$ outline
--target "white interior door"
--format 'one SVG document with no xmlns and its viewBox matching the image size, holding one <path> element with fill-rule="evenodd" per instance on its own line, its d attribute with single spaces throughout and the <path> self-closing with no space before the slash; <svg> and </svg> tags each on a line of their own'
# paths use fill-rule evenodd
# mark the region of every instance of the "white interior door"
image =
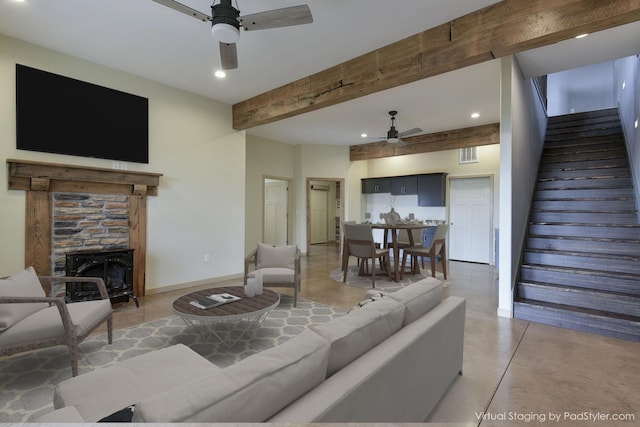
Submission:
<svg viewBox="0 0 640 427">
<path fill-rule="evenodd" d="M 287 213 L 288 201 L 288 182 L 284 180 L 265 179 L 264 188 L 265 192 L 264 221 L 264 243 L 277 244 L 287 244 L 288 238 L 288 217 Z"/>
<path fill-rule="evenodd" d="M 492 256 L 492 200 L 491 181 L 490 177 L 480 177 L 476 178 L 458 178 L 450 180 L 450 221 L 449 244 L 449 258 L 455 260 L 491 264 Z"/>
<path fill-rule="evenodd" d="M 312 188 L 310 198 L 310 214 L 311 217 L 310 244 L 326 243 L 328 240 L 328 191 L 314 190 Z"/>
</svg>

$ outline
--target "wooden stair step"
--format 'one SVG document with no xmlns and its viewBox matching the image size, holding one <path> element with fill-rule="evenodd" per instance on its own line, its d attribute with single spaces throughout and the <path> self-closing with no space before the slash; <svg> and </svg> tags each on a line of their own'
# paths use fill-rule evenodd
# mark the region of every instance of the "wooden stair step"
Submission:
<svg viewBox="0 0 640 427">
<path fill-rule="evenodd" d="M 542 163 L 550 165 L 554 163 L 576 162 L 598 160 L 627 159 L 626 148 L 616 148 L 595 153 L 590 151 L 571 153 L 563 153 L 552 155 L 543 154 L 542 159 Z"/>
<path fill-rule="evenodd" d="M 572 189 L 576 190 L 585 189 L 600 189 L 629 188 L 634 196 L 633 185 L 630 177 L 626 177 L 622 178 L 584 178 L 580 179 L 576 178 L 539 180 L 535 188 L 540 191 L 549 190 L 568 190 Z"/>
<path fill-rule="evenodd" d="M 586 133 L 591 137 L 595 137 L 597 138 L 612 135 L 619 135 L 622 130 L 622 126 L 619 121 L 611 120 L 603 120 L 596 123 L 588 123 L 584 121 L 571 123 L 567 122 L 561 126 L 559 125 L 547 127 L 547 131 L 545 134 L 545 141 L 554 141 L 560 139 L 557 137 L 563 137 L 568 136 L 570 140 L 572 136 L 579 135 L 583 138 Z"/>
<path fill-rule="evenodd" d="M 612 213 L 635 212 L 635 201 L 631 199 L 599 199 L 595 200 L 573 200 L 569 202 L 565 201 L 547 200 L 534 200 L 532 204 L 532 210 L 537 211 L 556 211 L 579 212 L 608 212 Z"/>
<path fill-rule="evenodd" d="M 557 267 L 551 267 L 523 264 L 521 268 L 521 275 L 520 279 L 524 281 L 553 284 L 607 291 L 616 292 L 640 296 L 640 278 L 636 275 L 628 274 L 624 274 L 617 272 L 602 272 L 590 270 L 576 269 Z"/>
<path fill-rule="evenodd" d="M 566 144 L 560 145 L 545 145 L 543 152 L 543 156 L 570 155 L 578 153 L 593 153 L 597 154 L 604 151 L 624 149 L 624 141 L 619 138 L 614 139 L 616 140 L 600 141 L 592 140 L 588 142 L 578 143 L 571 145 Z"/>
<path fill-rule="evenodd" d="M 595 138 L 611 136 L 616 135 L 620 135 L 622 129 L 620 124 L 615 127 L 611 127 L 603 129 L 585 130 L 576 130 L 572 132 L 568 133 L 564 133 L 555 135 L 548 135 L 545 137 L 545 141 L 553 142 L 562 140 L 563 141 L 579 139 L 586 138 Z"/>
<path fill-rule="evenodd" d="M 555 267 L 573 268 L 593 271 L 634 274 L 640 275 L 640 258 L 631 256 L 626 256 L 602 254 L 588 254 L 573 252 L 567 252 L 536 250 L 529 249 L 524 252 L 523 258 L 523 262 L 527 264 Z"/>
<path fill-rule="evenodd" d="M 528 230 L 529 236 L 570 237 L 582 237 L 589 236 L 590 238 L 631 240 L 640 241 L 640 225 L 624 226 L 619 226 L 609 225 L 603 226 L 551 224 L 544 224 L 530 223 Z"/>
<path fill-rule="evenodd" d="M 631 179 L 628 167 L 615 167 L 611 168 L 580 169 L 566 170 L 555 170 L 541 171 L 538 175 L 538 182 L 541 182 L 553 180 L 562 180 L 583 181 L 591 179 L 604 180 L 610 179 L 613 180 L 626 180 L 625 184 L 631 185 Z M 611 186 L 620 186 L 619 182 L 612 181 Z M 605 181 L 600 184 L 607 184 L 607 182 Z"/>
<path fill-rule="evenodd" d="M 557 117 L 550 117 L 547 124 L 547 131 L 552 130 L 568 128 L 573 128 L 585 125 L 598 124 L 619 123 L 619 117 L 616 111 L 615 114 L 596 117 L 580 117 L 570 116 L 558 121 Z"/>
<path fill-rule="evenodd" d="M 531 301 L 523 299 L 514 302 L 514 317 L 520 319 L 591 333 L 640 342 L 640 319 L 629 316 L 619 315 L 592 309 L 580 308 L 557 304 Z"/>
<path fill-rule="evenodd" d="M 571 188 L 551 189 L 539 190 L 534 193 L 534 198 L 537 200 L 550 200 L 603 199 L 609 198 L 630 199 L 634 198 L 633 188 L 629 187 L 616 188 L 604 186 L 605 187 L 593 188 Z"/>
<path fill-rule="evenodd" d="M 574 237 L 570 238 L 566 237 L 561 238 L 553 237 L 528 237 L 525 242 L 526 246 L 526 250 L 535 249 L 551 251 L 560 251 L 576 253 L 592 253 L 606 255 L 615 255 L 636 257 L 640 260 L 640 241 L 632 240 L 622 240 L 596 239 L 589 237 L 578 238 Z"/>
<path fill-rule="evenodd" d="M 518 282 L 518 297 L 530 300 L 541 301 L 592 309 L 638 317 L 640 317 L 640 297 L 631 295 L 614 292 L 558 285 L 549 285 L 540 283 L 524 282 Z"/>
<path fill-rule="evenodd" d="M 625 155 L 624 159 L 620 157 L 616 158 L 611 158 L 591 160 L 571 161 L 552 163 L 542 163 L 540 166 L 540 170 L 544 171 L 563 170 L 582 170 L 606 168 L 628 168 L 629 166 L 628 160 Z"/>
<path fill-rule="evenodd" d="M 633 225 L 637 224 L 638 215 L 634 212 L 601 213 L 599 212 L 562 212 L 558 211 L 554 212 L 536 211 L 531 213 L 530 217 L 530 221 L 541 224 L 566 224 L 589 225 Z"/>
<path fill-rule="evenodd" d="M 545 141 L 543 148 L 543 154 L 554 154 L 563 152 L 596 151 L 599 146 L 606 144 L 610 144 L 614 147 L 617 145 L 626 147 L 624 138 L 620 135 L 605 135 L 607 136 L 566 139 L 560 139 L 552 141 Z"/>
<path fill-rule="evenodd" d="M 548 124 L 552 126 L 562 123 L 578 120 L 587 120 L 596 119 L 604 117 L 619 117 L 618 113 L 617 108 L 609 108 L 611 109 L 606 109 L 591 111 L 572 113 L 561 115 L 549 117 Z"/>
</svg>

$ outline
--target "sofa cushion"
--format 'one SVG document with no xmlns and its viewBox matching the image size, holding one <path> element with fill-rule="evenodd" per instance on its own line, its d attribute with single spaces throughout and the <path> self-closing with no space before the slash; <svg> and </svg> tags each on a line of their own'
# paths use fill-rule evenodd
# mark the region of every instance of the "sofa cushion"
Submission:
<svg viewBox="0 0 640 427">
<path fill-rule="evenodd" d="M 66 424 L 71 423 L 84 423 L 85 421 L 75 407 L 71 406 L 67 406 L 48 413 L 41 417 L 36 421 L 39 423 L 62 423 Z"/>
<path fill-rule="evenodd" d="M 273 246 L 268 244 L 258 243 L 257 250 L 257 260 L 256 269 L 276 267 L 295 269 L 296 245 L 291 245 Z"/>
<path fill-rule="evenodd" d="M 23 319 L 11 328 L 0 334 L 0 345 L 8 345 L 23 344 L 34 341 L 40 341 L 51 338 L 64 338 L 65 334 L 64 325 L 57 306 L 53 306 L 45 308 Z M 67 308 L 69 312 L 71 319 L 76 328 L 78 335 L 81 335 L 98 322 L 102 321 L 112 310 L 111 304 L 109 299 L 98 300 L 67 304 Z"/>
<path fill-rule="evenodd" d="M 405 310 L 403 325 L 407 325 L 423 315 L 441 302 L 444 288 L 442 281 L 432 277 L 428 277 L 395 292 L 387 294 L 387 297 L 404 304 Z"/>
<path fill-rule="evenodd" d="M 289 283 L 293 284 L 295 280 L 295 270 L 287 268 L 282 268 L 272 267 L 270 268 L 263 268 L 259 270 L 262 274 L 262 278 L 263 284 L 282 283 Z"/>
<path fill-rule="evenodd" d="M 325 376 L 329 350 L 329 343 L 309 329 L 304 332 L 280 345 L 249 357 L 219 372 L 185 383 L 180 386 L 146 399 L 136 404 L 133 422 L 263 422 L 323 381 Z"/>
<path fill-rule="evenodd" d="M 54 408 L 73 406 L 86 422 L 94 422 L 160 391 L 171 389 L 190 381 L 222 370 L 183 344 L 178 344 L 173 346 L 139 355 L 125 360 L 108 367 L 93 370 L 62 382 L 57 386 L 54 395 Z"/>
<path fill-rule="evenodd" d="M 346 315 L 332 320 L 324 324 L 311 326 L 314 331 L 331 343 L 331 349 L 327 371 L 327 378 L 354 360 L 374 347 L 401 328 L 404 316 L 404 306 L 393 300 L 383 298 L 382 300 L 376 301 L 357 309 L 353 310 Z"/>
<path fill-rule="evenodd" d="M 10 277 L 4 279 L 0 279 L 0 296 L 9 297 L 21 296 L 26 297 L 45 297 L 46 295 L 42 287 L 35 271 L 32 266 Z M 0 332 L 4 331 L 19 321 L 48 306 L 48 303 L 30 303 L 26 304 L 14 303 L 9 304 L 0 304 Z"/>
</svg>

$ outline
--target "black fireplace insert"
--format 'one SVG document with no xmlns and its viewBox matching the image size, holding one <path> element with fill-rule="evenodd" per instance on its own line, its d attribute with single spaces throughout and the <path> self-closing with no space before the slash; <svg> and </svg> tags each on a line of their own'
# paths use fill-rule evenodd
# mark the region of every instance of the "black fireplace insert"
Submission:
<svg viewBox="0 0 640 427">
<path fill-rule="evenodd" d="M 136 307 L 140 306 L 134 290 L 133 273 L 134 262 L 133 257 L 134 249 L 113 249 L 111 250 L 87 251 L 70 252 L 66 254 L 66 275 L 78 277 L 99 277 L 104 280 L 111 303 L 128 302 L 130 298 L 134 300 Z M 100 299 L 100 295 L 97 289 L 89 283 L 82 283 L 68 282 L 66 286 L 66 301 L 73 302 Z"/>
</svg>

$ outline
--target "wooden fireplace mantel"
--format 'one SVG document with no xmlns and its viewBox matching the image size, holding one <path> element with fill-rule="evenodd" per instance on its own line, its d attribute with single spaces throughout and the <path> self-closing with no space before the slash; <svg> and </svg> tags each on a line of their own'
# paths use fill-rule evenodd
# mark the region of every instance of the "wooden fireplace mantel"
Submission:
<svg viewBox="0 0 640 427">
<path fill-rule="evenodd" d="M 26 191 L 25 266 L 33 266 L 39 275 L 51 275 L 52 227 L 52 211 L 51 194 L 55 192 L 104 194 L 127 194 L 129 199 L 129 246 L 134 250 L 134 285 L 137 296 L 145 295 L 146 227 L 147 221 L 146 196 L 157 196 L 159 179 L 163 174 L 40 162 L 11 159 L 7 159 L 8 179 L 8 189 Z"/>
<path fill-rule="evenodd" d="M 9 173 L 9 190 L 65 192 L 78 192 L 102 194 L 135 194 L 156 196 L 160 178 L 163 174 L 111 169 L 20 160 L 6 159 Z"/>
</svg>

